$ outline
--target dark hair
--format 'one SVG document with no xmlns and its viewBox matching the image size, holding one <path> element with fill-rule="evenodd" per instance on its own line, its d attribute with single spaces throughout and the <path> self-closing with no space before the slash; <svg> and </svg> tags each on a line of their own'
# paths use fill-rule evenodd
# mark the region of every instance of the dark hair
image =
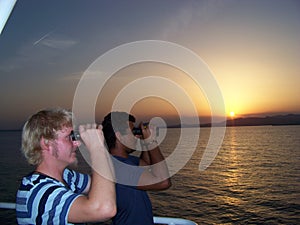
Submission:
<svg viewBox="0 0 300 225">
<path fill-rule="evenodd" d="M 128 121 L 129 122 L 135 122 L 135 117 L 132 115 L 125 112 L 121 112 L 115 111 L 117 112 L 112 112 L 106 115 L 102 123 L 104 136 L 105 138 L 108 149 L 114 148 L 116 143 L 116 137 L 115 132 L 119 132 L 123 135 L 125 135 L 126 131 L 129 127 Z"/>
</svg>

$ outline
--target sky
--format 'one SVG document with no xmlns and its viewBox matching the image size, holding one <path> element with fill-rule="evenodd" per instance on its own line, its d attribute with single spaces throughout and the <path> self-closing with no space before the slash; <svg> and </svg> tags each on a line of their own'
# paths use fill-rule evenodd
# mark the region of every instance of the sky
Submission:
<svg viewBox="0 0 300 225">
<path fill-rule="evenodd" d="M 183 0 L 158 0 L 154 1 L 134 0 L 123 1 L 99 0 L 50 0 L 46 1 L 34 0 L 18 0 L 0 36 L 0 129 L 19 129 L 30 115 L 40 109 L 59 106 L 72 109 L 74 101 L 74 97 L 83 76 L 95 61 L 112 50 L 130 43 L 148 40 L 156 40 L 181 46 L 199 57 L 210 72 L 222 95 L 226 116 L 234 111 L 236 117 L 245 116 L 300 113 L 300 1 L 296 0 Z M 129 95 L 126 104 L 132 106 L 130 110 L 140 118 L 159 116 L 178 119 L 179 115 L 190 117 L 197 115 L 204 117 L 211 115 L 213 98 L 206 93 L 210 91 L 192 79 L 189 73 L 175 66 L 157 62 L 140 62 L 121 68 L 102 86 L 94 108 L 99 120 L 110 111 L 118 95 L 129 89 L 136 96 L 141 96 L 134 102 L 129 101 L 135 98 Z M 181 54 L 169 53 L 176 60 L 181 61 L 185 64 L 190 64 Z M 110 60 L 109 65 L 117 65 L 121 60 Z M 156 93 L 144 95 L 149 89 Z M 99 71 L 97 79 L 101 76 L 107 76 Z M 133 83 L 144 79 L 145 83 Z M 130 51 L 125 57 L 131 58 Z M 90 99 L 86 94 L 86 102 Z M 144 54 L 142 51 L 135 54 Z M 152 79 L 146 80 L 149 75 Z"/>
</svg>

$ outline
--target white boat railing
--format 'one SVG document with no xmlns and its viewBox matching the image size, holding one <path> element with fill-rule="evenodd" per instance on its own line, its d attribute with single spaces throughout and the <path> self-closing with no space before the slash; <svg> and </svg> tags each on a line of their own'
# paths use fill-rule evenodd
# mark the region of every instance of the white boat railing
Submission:
<svg viewBox="0 0 300 225">
<path fill-rule="evenodd" d="M 157 224 L 175 225 L 196 225 L 198 224 L 192 221 L 180 218 L 162 217 L 154 216 L 153 219 L 154 219 L 154 223 Z M 16 204 L 14 203 L 4 202 L 0 202 L 0 209 L 14 209 L 16 208 Z"/>
<path fill-rule="evenodd" d="M 163 217 L 159 217 L 155 216 L 152 218 L 154 219 L 154 223 L 157 224 L 175 225 L 196 225 L 198 224 L 192 221 L 180 218 Z"/>
<path fill-rule="evenodd" d="M 0 203 L 0 209 L 15 209 L 16 208 L 16 204 L 15 203 L 1 202 Z"/>
</svg>

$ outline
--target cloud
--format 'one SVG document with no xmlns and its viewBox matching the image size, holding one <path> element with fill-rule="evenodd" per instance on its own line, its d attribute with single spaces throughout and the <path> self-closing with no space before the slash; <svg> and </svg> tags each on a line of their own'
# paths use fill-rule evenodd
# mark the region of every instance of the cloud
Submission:
<svg viewBox="0 0 300 225">
<path fill-rule="evenodd" d="M 79 42 L 77 41 L 66 37 L 62 37 L 54 36 L 55 37 L 50 36 L 50 33 L 48 33 L 41 38 L 35 42 L 34 41 L 34 45 L 42 45 L 50 48 L 57 49 L 64 49 L 69 48 L 77 44 Z"/>
<path fill-rule="evenodd" d="M 53 31 L 50 31 L 35 41 L 33 43 L 32 41 L 24 43 L 23 45 L 18 48 L 15 55 L 8 57 L 0 63 L 0 71 L 8 73 L 19 69 L 24 66 L 30 66 L 36 64 L 42 65 L 41 64 L 45 65 L 46 63 L 49 65 L 57 63 L 57 58 L 62 56 L 61 50 L 69 49 L 73 47 L 79 43 L 79 41 L 72 39 L 62 35 L 53 35 Z"/>
<path fill-rule="evenodd" d="M 64 81 L 79 81 L 81 79 L 82 75 L 84 72 L 85 71 L 79 71 L 81 72 L 76 72 L 62 76 L 59 78 L 59 80 Z"/>
<path fill-rule="evenodd" d="M 177 12 L 173 13 L 168 19 L 167 18 L 163 24 L 162 22 L 162 35 L 163 39 L 167 39 L 178 36 L 179 34 L 187 32 L 188 29 L 199 29 L 203 26 L 209 24 L 213 20 L 226 8 L 230 7 L 234 2 L 229 0 L 225 2 L 221 0 L 210 0 L 208 1 L 195 2 L 192 4 L 187 4 L 184 6 L 179 8 Z"/>
</svg>

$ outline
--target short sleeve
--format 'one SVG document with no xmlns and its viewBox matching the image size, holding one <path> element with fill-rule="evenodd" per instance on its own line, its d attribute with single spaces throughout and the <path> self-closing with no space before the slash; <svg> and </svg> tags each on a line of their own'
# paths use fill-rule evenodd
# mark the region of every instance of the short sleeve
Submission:
<svg viewBox="0 0 300 225">
<path fill-rule="evenodd" d="M 66 182 L 71 190 L 76 193 L 83 193 L 87 186 L 90 180 L 90 176 L 87 174 L 80 173 L 73 170 L 67 169 L 65 169 L 64 172 L 63 177 Z"/>
</svg>

